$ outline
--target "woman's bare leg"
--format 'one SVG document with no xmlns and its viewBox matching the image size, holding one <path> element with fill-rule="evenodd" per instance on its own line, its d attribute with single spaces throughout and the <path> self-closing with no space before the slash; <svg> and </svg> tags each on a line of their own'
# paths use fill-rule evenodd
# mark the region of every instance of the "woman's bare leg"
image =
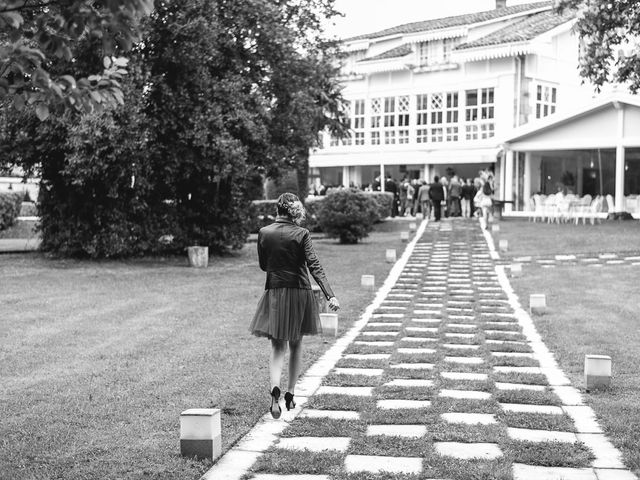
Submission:
<svg viewBox="0 0 640 480">
<path fill-rule="evenodd" d="M 302 343 L 300 339 L 296 341 L 289 341 L 289 349 L 290 353 L 289 358 L 289 369 L 288 392 L 294 394 L 296 382 L 297 382 L 300 371 L 301 364 L 302 348 Z"/>
<path fill-rule="evenodd" d="M 271 388 L 273 391 L 273 387 L 279 387 L 284 361 L 286 350 L 286 341 L 275 339 L 271 339 L 272 348 L 271 352 L 269 370 L 270 374 Z"/>
</svg>

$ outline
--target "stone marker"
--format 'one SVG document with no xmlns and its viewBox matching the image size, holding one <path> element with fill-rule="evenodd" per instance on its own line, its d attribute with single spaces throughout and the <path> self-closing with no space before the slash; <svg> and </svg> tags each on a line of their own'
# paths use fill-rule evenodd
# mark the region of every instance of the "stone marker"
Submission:
<svg viewBox="0 0 640 480">
<path fill-rule="evenodd" d="M 511 266 L 511 276 L 514 277 L 520 277 L 522 274 L 522 264 L 518 263 L 513 263 Z"/>
<path fill-rule="evenodd" d="M 417 224 L 412 222 L 412 223 L 409 224 L 409 229 L 412 233 L 413 232 L 417 230 Z"/>
<path fill-rule="evenodd" d="M 420 221 L 423 220 L 424 216 L 423 213 L 419 212 L 415 215 L 416 220 Z"/>
<path fill-rule="evenodd" d="M 325 335 L 338 336 L 338 314 L 334 313 L 320 313 L 320 318 L 323 334 Z"/>
<path fill-rule="evenodd" d="M 202 268 L 206 268 L 208 265 L 209 254 L 208 251 L 208 247 L 198 246 L 191 246 L 187 248 L 188 254 L 189 264 L 191 267 Z"/>
<path fill-rule="evenodd" d="M 402 231 L 400 234 L 401 239 L 403 242 L 407 242 L 409 239 L 409 232 L 407 231 Z"/>
<path fill-rule="evenodd" d="M 187 457 L 196 457 L 201 460 L 206 458 L 214 460 L 218 458 L 221 454 L 221 422 L 220 409 L 207 409 L 200 408 L 196 409 L 190 409 L 181 413 L 180 418 L 180 441 L 181 455 Z"/>
<path fill-rule="evenodd" d="M 584 369 L 586 390 L 601 388 L 607 388 L 610 386 L 612 370 L 612 361 L 610 356 L 602 355 L 591 355 L 587 354 L 585 357 L 585 371 Z"/>
<path fill-rule="evenodd" d="M 538 314 L 544 312 L 546 308 L 546 294 L 530 294 L 530 313 Z"/>
<path fill-rule="evenodd" d="M 508 240 L 504 239 L 500 239 L 499 242 L 499 250 L 502 252 L 506 252 L 508 249 Z"/>
<path fill-rule="evenodd" d="M 369 289 L 373 289 L 375 284 L 375 276 L 373 275 L 362 275 L 361 278 L 361 286 Z"/>
<path fill-rule="evenodd" d="M 491 231 L 494 232 L 499 232 L 500 230 L 500 226 L 496 224 L 493 224 L 491 227 Z"/>
<path fill-rule="evenodd" d="M 389 263 L 395 263 L 397 259 L 396 250 L 397 249 L 387 249 L 386 252 L 386 262 Z"/>
</svg>

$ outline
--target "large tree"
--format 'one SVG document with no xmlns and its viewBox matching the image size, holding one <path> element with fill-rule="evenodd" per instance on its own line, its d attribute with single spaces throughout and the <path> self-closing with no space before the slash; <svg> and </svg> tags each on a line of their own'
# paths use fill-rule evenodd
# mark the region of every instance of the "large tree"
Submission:
<svg viewBox="0 0 640 480">
<path fill-rule="evenodd" d="M 152 10 L 153 0 L 103 0 L 99 2 L 92 0 L 0 0 L 0 101 L 21 110 L 32 105 L 41 121 L 48 117 L 51 108 L 59 112 L 67 108 L 85 112 L 111 104 L 124 102 L 120 83 L 128 61 L 118 55 L 129 50 L 139 38 L 138 20 Z M 66 71 L 52 71 L 52 66 L 59 65 L 62 59 L 69 66 L 74 58 L 75 45 L 88 39 L 97 39 L 100 43 L 99 59 L 88 74 L 78 76 L 71 67 Z"/>
<path fill-rule="evenodd" d="M 581 40 L 580 74 L 600 89 L 605 83 L 614 82 L 626 84 L 634 94 L 640 89 L 640 45 L 637 40 L 640 36 L 640 4 L 635 0 L 556 0 L 556 7 L 559 13 L 569 9 L 576 10 L 577 20 L 575 28 Z"/>
</svg>

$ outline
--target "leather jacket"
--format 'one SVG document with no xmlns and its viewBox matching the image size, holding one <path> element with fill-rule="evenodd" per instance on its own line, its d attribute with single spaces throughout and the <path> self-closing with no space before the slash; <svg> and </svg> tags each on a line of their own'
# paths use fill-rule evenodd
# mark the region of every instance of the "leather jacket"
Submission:
<svg viewBox="0 0 640 480">
<path fill-rule="evenodd" d="M 258 237 L 258 254 L 260 268 L 267 273 L 265 289 L 286 288 L 311 289 L 307 268 L 322 290 L 326 298 L 330 299 L 334 294 L 328 282 L 323 269 L 314 251 L 309 231 L 296 225 L 286 217 L 278 217 L 274 223 L 260 229 Z"/>
</svg>

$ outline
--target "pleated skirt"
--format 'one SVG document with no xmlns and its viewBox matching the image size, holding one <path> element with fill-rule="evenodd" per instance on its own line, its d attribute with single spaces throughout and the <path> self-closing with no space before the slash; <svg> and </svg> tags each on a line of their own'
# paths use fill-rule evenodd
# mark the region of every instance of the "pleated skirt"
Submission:
<svg viewBox="0 0 640 480">
<path fill-rule="evenodd" d="M 322 332 L 317 302 L 311 289 L 285 288 L 266 289 L 259 302 L 256 312 L 250 325 L 249 330 L 253 335 L 288 341 L 295 341 L 306 335 L 314 335 Z"/>
</svg>

